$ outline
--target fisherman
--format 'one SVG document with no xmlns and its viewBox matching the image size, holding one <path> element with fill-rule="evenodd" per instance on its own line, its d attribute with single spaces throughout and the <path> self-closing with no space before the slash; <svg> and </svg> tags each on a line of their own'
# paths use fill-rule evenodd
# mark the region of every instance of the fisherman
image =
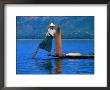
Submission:
<svg viewBox="0 0 110 90">
<path fill-rule="evenodd" d="M 47 31 L 46 35 L 44 39 L 39 45 L 35 51 L 32 56 L 32 58 L 35 58 L 36 55 L 39 50 L 39 49 L 43 49 L 47 51 L 48 51 L 48 55 L 51 55 L 52 43 L 53 37 L 54 37 L 56 32 L 55 28 L 55 24 L 52 22 L 49 27 L 48 32 Z"/>
</svg>

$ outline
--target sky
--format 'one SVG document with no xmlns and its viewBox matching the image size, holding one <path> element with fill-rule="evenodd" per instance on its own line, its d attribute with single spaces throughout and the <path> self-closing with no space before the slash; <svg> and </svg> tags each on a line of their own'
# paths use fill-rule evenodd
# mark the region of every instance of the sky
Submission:
<svg viewBox="0 0 110 90">
<path fill-rule="evenodd" d="M 56 25 L 55 28 L 56 30 L 59 25 L 62 31 L 62 39 L 94 39 L 94 16 L 16 16 L 16 33 L 17 39 L 40 39 L 45 37 L 45 33 L 46 33 L 49 27 L 49 25 L 52 21 Z"/>
</svg>

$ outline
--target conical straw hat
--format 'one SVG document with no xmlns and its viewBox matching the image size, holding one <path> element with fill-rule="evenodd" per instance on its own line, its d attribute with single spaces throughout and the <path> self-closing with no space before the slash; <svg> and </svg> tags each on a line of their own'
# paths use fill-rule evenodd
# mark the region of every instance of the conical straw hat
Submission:
<svg viewBox="0 0 110 90">
<path fill-rule="evenodd" d="M 51 23 L 50 26 L 55 26 L 55 24 L 53 23 Z"/>
</svg>

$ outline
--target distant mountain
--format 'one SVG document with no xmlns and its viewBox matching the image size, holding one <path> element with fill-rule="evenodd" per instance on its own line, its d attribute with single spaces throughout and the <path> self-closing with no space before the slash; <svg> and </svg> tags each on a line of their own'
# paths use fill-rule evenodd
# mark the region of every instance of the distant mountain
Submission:
<svg viewBox="0 0 110 90">
<path fill-rule="evenodd" d="M 17 34 L 16 32 L 17 39 L 41 39 L 45 37 L 45 33 L 46 33 L 49 27 L 49 24 L 52 22 L 54 22 L 56 26 L 55 28 L 57 28 L 59 25 L 62 31 L 62 38 L 65 39 L 93 39 L 94 37 L 94 16 L 17 16 L 16 19 L 16 30 Z"/>
</svg>

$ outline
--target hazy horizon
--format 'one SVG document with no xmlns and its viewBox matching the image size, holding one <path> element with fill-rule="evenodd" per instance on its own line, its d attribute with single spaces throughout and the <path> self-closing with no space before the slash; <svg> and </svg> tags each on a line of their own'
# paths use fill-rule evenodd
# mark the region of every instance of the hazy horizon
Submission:
<svg viewBox="0 0 110 90">
<path fill-rule="evenodd" d="M 59 25 L 62 31 L 62 39 L 94 39 L 94 16 L 16 16 L 16 38 L 19 39 L 43 39 L 45 37 L 45 33 L 46 33 L 49 27 L 49 24 L 52 22 L 54 22 L 56 26 L 55 29 L 56 29 Z"/>
</svg>

